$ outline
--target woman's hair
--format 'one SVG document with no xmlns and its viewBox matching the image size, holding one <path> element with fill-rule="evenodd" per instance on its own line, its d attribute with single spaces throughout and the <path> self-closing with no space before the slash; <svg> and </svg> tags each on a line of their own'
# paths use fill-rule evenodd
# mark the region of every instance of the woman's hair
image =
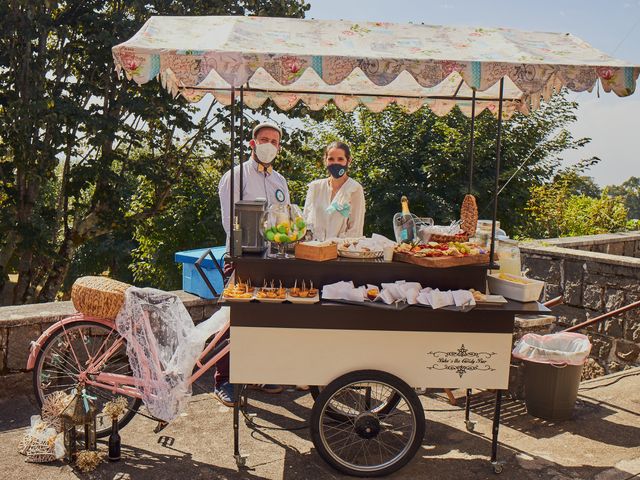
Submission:
<svg viewBox="0 0 640 480">
<path fill-rule="evenodd" d="M 348 145 L 340 141 L 335 141 L 331 143 L 325 148 L 324 154 L 324 158 L 326 159 L 329 153 L 329 151 L 335 148 L 342 149 L 345 153 L 347 160 L 351 160 L 351 156 L 350 149 Z"/>
</svg>

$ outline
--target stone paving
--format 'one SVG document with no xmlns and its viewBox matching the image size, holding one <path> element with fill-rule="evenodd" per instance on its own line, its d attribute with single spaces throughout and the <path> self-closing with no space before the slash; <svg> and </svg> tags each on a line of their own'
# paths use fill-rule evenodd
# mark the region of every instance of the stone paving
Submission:
<svg viewBox="0 0 640 480">
<path fill-rule="evenodd" d="M 478 422 L 475 433 L 466 432 L 463 422 L 464 409 L 447 404 L 444 396 L 437 392 L 421 396 L 427 419 L 427 428 L 422 447 L 411 463 L 388 479 L 426 479 L 577 480 L 621 480 L 640 479 L 640 369 L 634 369 L 582 383 L 574 418 L 570 421 L 554 423 L 537 419 L 528 415 L 522 402 L 506 399 L 503 406 L 503 419 L 500 435 L 499 460 L 505 462 L 503 474 L 495 476 L 489 465 L 492 399 L 482 393 L 477 396 L 473 416 Z M 94 474 L 81 474 L 62 462 L 46 465 L 28 464 L 15 450 L 31 414 L 37 413 L 31 396 L 19 395 L 0 403 L 0 479 L 9 479 L 216 479 L 325 479 L 346 478 L 326 465 L 313 448 L 306 426 L 312 404 L 310 395 L 290 389 L 281 395 L 251 394 L 250 411 L 257 414 L 256 421 L 262 428 L 250 428 L 243 422 L 241 428 L 242 451 L 249 455 L 246 469 L 238 470 L 232 456 L 232 411 L 216 402 L 212 395 L 199 386 L 187 410 L 160 434 L 153 434 L 154 423 L 140 416 L 122 430 L 123 458 L 119 463 L 103 463 Z"/>
</svg>

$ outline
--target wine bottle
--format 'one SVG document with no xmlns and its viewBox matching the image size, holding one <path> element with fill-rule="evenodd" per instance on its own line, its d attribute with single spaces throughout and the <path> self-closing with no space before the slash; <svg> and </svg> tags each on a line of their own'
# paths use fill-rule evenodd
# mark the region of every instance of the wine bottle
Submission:
<svg viewBox="0 0 640 480">
<path fill-rule="evenodd" d="M 111 461 L 119 461 L 121 457 L 121 439 L 118 430 L 118 422 L 117 418 L 112 420 L 112 426 L 111 433 L 108 440 L 108 459 Z"/>
<path fill-rule="evenodd" d="M 415 220 L 409 210 L 409 204 L 407 197 L 403 195 L 401 199 L 402 212 L 394 216 L 394 230 L 396 235 L 396 239 L 398 242 L 411 243 L 416 239 L 417 235 Z"/>
</svg>

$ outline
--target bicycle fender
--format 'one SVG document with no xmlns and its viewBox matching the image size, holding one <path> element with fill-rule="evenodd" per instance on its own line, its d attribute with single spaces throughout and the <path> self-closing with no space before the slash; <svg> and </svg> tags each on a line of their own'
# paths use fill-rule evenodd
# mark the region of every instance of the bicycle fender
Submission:
<svg viewBox="0 0 640 480">
<path fill-rule="evenodd" d="M 100 318 L 87 316 L 83 314 L 79 313 L 63 319 L 53 324 L 43 332 L 37 340 L 31 342 L 29 355 L 26 368 L 28 371 L 32 370 L 35 366 L 36 359 L 42 347 L 48 338 L 55 332 L 66 325 L 83 321 L 93 321 L 104 325 L 110 328 L 114 326 L 114 321 L 109 319 Z"/>
</svg>

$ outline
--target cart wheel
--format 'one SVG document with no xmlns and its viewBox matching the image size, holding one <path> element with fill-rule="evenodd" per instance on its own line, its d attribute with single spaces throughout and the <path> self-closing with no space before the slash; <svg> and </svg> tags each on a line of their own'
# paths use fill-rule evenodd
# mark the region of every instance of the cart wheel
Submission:
<svg viewBox="0 0 640 480">
<path fill-rule="evenodd" d="M 343 375 L 322 389 L 313 407 L 310 424 L 310 433 L 315 447 L 322 458 L 333 467 L 346 474 L 362 477 L 384 476 L 400 469 L 413 458 L 423 439 L 425 427 L 424 411 L 416 392 L 403 381 L 389 373 L 373 370 L 362 370 Z M 393 407 L 383 414 L 374 408 L 394 395 L 398 398 Z M 343 419 L 335 419 L 337 411 Z"/>
<path fill-rule="evenodd" d="M 499 474 L 503 472 L 503 465 L 497 462 L 492 464 L 493 466 L 493 470 L 495 474 Z"/>
<path fill-rule="evenodd" d="M 465 421 L 466 428 L 469 432 L 473 432 L 475 429 L 476 421 L 466 420 L 468 421 Z"/>
<path fill-rule="evenodd" d="M 373 405 L 371 409 L 380 415 L 385 415 L 392 411 L 401 399 L 400 396 L 390 391 L 388 398 L 379 399 L 376 405 Z M 344 421 L 351 417 L 350 416 L 349 412 L 335 410 L 330 407 L 326 414 L 337 421 Z M 310 386 L 310 393 L 314 401 L 319 397 L 320 393 L 325 387 L 323 386 Z"/>
</svg>

